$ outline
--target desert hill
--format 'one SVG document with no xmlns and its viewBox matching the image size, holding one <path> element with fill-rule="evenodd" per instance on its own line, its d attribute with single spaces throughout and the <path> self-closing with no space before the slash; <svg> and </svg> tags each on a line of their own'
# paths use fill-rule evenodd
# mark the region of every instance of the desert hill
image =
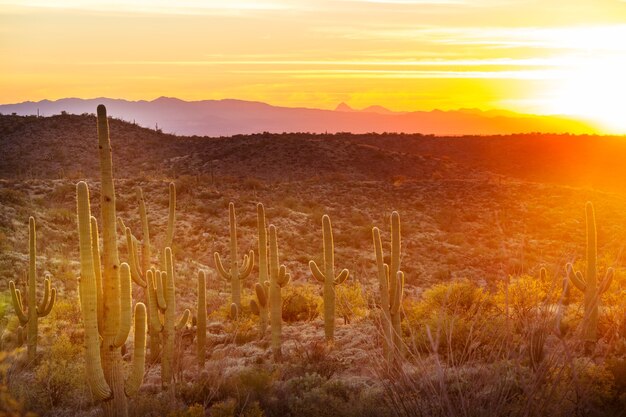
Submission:
<svg viewBox="0 0 626 417">
<path fill-rule="evenodd" d="M 357 270 L 356 277 L 371 285 L 371 227 L 376 225 L 387 228 L 389 212 L 396 209 L 403 214 L 408 282 L 421 285 L 458 276 L 493 285 L 504 276 L 532 269 L 537 262 L 554 263 L 557 270 L 582 247 L 583 241 L 569 238 L 578 231 L 584 201 L 593 200 L 602 216 L 614 219 L 626 216 L 624 196 L 580 186 L 580 181 L 552 173 L 577 172 L 578 163 L 588 150 L 609 143 L 613 157 L 618 158 L 622 151 L 616 138 L 536 135 L 532 136 L 443 138 L 418 135 L 365 135 L 263 134 L 216 138 L 172 136 L 116 119 L 109 119 L 121 214 L 137 229 L 138 223 L 134 188 L 142 185 L 154 210 L 162 215 L 154 221 L 158 228 L 165 217 L 167 181 L 174 180 L 179 192 L 181 240 L 177 248 L 183 257 L 211 267 L 213 249 L 223 247 L 224 217 L 229 201 L 236 201 L 251 246 L 255 232 L 254 203 L 262 201 L 287 238 L 285 244 L 295 279 L 307 280 L 307 262 L 317 250 L 316 239 L 322 214 L 332 215 L 339 249 Z M 0 173 L 4 213 L 0 229 L 9 240 L 17 239 L 26 230 L 18 225 L 28 217 L 25 213 L 16 221 L 15 213 L 41 212 L 43 233 L 49 220 L 49 238 L 67 251 L 76 251 L 75 244 L 65 248 L 65 242 L 74 241 L 74 184 L 80 179 L 97 180 L 96 121 L 92 115 L 67 115 L 47 117 L 0 116 Z M 621 222 L 602 223 L 599 233 L 612 236 L 623 227 Z M 592 169 L 587 164 L 584 172 L 602 172 L 605 179 L 620 169 L 599 164 Z M 554 151 L 567 142 L 579 144 L 568 153 L 571 165 Z M 70 228 L 55 226 L 55 218 Z"/>
<path fill-rule="evenodd" d="M 197 271 L 207 271 L 207 362 L 202 368 L 196 361 L 195 325 L 187 325 L 177 338 L 176 398 L 161 389 L 161 364 L 148 363 L 140 392 L 130 403 L 130 416 L 198 415 L 251 416 L 360 416 L 469 415 L 487 409 L 491 415 L 546 415 L 576 415 L 576 410 L 588 410 L 588 402 L 573 402 L 574 398 L 602 398 L 599 407 L 613 411 L 622 408 L 617 395 L 626 385 L 619 379 L 624 329 L 624 237 L 626 233 L 626 198 L 621 194 L 583 186 L 561 174 L 579 166 L 557 156 L 558 144 L 577 141 L 570 154 L 585 162 L 585 155 L 618 139 L 561 136 L 436 138 L 419 135 L 363 135 L 263 134 L 217 138 L 174 136 L 110 118 L 117 214 L 137 234 L 141 229 L 136 189 L 143 188 L 154 252 L 163 246 L 168 215 L 168 183 L 176 183 L 176 223 L 172 248 L 175 261 L 177 311 L 187 308 L 197 315 Z M 86 384 L 78 290 L 79 263 L 76 211 L 76 182 L 88 181 L 93 215 L 100 219 L 100 182 L 97 157 L 96 121 L 92 115 L 61 115 L 50 117 L 0 116 L 0 298 L 0 343 L 14 347 L 18 320 L 9 305 L 8 280 L 26 293 L 23 271 L 28 263 L 28 217 L 37 221 L 37 269 L 40 275 L 50 272 L 58 299 L 51 315 L 41 320 L 39 339 L 41 364 L 31 372 L 16 361 L 9 372 L 8 391 L 39 415 L 93 416 L 96 412 Z M 231 285 L 215 273 L 214 250 L 229 258 L 229 202 L 236 204 L 240 256 L 258 245 L 256 203 L 265 203 L 267 222 L 277 227 L 280 257 L 293 279 L 283 291 L 283 363 L 273 362 L 268 338 L 260 340 L 250 304 L 258 277 L 258 267 L 242 283 L 242 313 L 238 321 L 229 317 Z M 586 201 L 593 201 L 596 215 L 600 274 L 610 266 L 616 269 L 613 287 L 604 295 L 597 352 L 611 359 L 581 368 L 586 386 L 569 376 L 572 346 L 577 349 L 575 327 L 581 320 L 582 292 L 573 293 L 563 327 L 566 338 L 556 332 L 552 317 L 554 297 L 561 292 L 567 261 L 584 268 Z M 410 358 L 402 367 L 403 378 L 389 378 L 390 367 L 382 358 L 377 269 L 372 240 L 372 226 L 380 226 L 384 252 L 389 253 L 389 216 L 394 209 L 400 213 L 402 236 L 401 266 L 405 276 L 402 322 Z M 350 280 L 337 287 L 336 341 L 331 347 L 325 343 L 321 285 L 313 279 L 307 262 L 323 260 L 321 218 L 326 213 L 333 221 L 335 268 L 349 268 Z M 529 335 L 536 335 L 537 323 L 543 326 L 542 363 L 533 369 Z M 438 412 L 442 385 L 452 405 L 448 414 Z M 127 242 L 118 230 L 118 244 L 122 261 L 129 260 Z M 606 179 L 611 167 L 589 164 Z M 142 290 L 133 286 L 134 297 L 141 300 Z M 561 163 L 556 171 L 547 170 L 555 160 Z M 433 333 L 442 347 L 432 346 Z M 532 147 L 538 155 L 523 154 Z M 619 157 L 620 147 L 609 148 Z M 241 403 L 245 413 L 234 410 Z"/>
<path fill-rule="evenodd" d="M 435 176 L 448 178 L 458 175 L 460 171 L 453 162 L 420 155 L 403 153 L 345 140 L 342 136 L 285 134 L 276 135 L 266 134 L 236 136 L 231 138 L 183 137 L 166 134 L 112 118 L 110 124 L 112 143 L 117 160 L 116 175 L 124 179 L 144 173 L 174 176 L 210 174 L 286 181 L 338 175 L 358 179 L 383 179 L 401 175 L 413 178 L 427 179 Z M 0 116 L 0 154 L 4 155 L 0 169 L 0 177 L 28 176 L 39 178 L 57 178 L 81 174 L 91 178 L 97 175 L 98 160 L 90 140 L 95 134 L 95 116 L 59 115 L 51 117 Z M 462 177 L 479 175 L 467 171 Z"/>
</svg>

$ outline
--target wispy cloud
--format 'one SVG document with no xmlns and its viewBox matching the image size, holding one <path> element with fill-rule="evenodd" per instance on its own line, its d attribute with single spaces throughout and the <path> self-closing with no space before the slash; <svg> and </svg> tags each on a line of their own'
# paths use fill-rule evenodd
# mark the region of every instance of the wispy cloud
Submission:
<svg viewBox="0 0 626 417">
<path fill-rule="evenodd" d="M 218 14 L 232 12 L 259 11 L 274 11 L 287 9 L 288 5 L 283 1 L 273 0 L 234 0 L 224 1 L 182 0 L 178 1 L 160 0 L 131 0 L 127 1 L 117 0 L 110 1 L 68 0 L 51 1 L 41 0 L 0 0 L 0 6 L 9 6 L 15 8 L 32 8 L 66 10 L 78 10 L 94 12 L 123 12 L 153 14 Z"/>
</svg>

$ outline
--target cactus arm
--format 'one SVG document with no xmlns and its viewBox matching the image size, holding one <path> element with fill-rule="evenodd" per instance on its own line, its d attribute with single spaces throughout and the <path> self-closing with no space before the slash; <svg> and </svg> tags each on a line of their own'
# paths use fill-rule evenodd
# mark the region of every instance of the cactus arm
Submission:
<svg viewBox="0 0 626 417">
<path fill-rule="evenodd" d="M 136 284 L 144 288 L 146 287 L 146 281 L 142 278 L 142 274 L 139 269 L 137 258 L 136 244 L 135 243 L 132 236 L 131 229 L 127 227 L 125 231 L 126 238 L 128 250 L 129 265 L 132 279 Z"/>
<path fill-rule="evenodd" d="M 230 281 L 231 279 L 230 273 L 226 271 L 222 263 L 221 258 L 218 252 L 214 252 L 214 257 L 216 268 L 220 276 L 226 280 L 226 281 Z"/>
<path fill-rule="evenodd" d="M 120 309 L 120 322 L 118 327 L 118 331 L 113 342 L 113 346 L 120 347 L 125 344 L 130 331 L 132 318 L 131 317 L 132 302 L 131 285 L 131 277 L 130 268 L 127 263 L 121 263 L 120 280 L 120 294 L 121 298 Z"/>
<path fill-rule="evenodd" d="M 117 219 L 117 224 L 118 226 L 121 230 L 123 232 L 126 230 L 127 226 L 126 226 L 124 221 L 121 216 L 118 216 Z"/>
<path fill-rule="evenodd" d="M 154 283 L 154 272 L 151 270 L 147 270 L 147 276 L 148 294 L 149 300 L 148 305 L 150 309 L 149 315 L 150 325 L 156 332 L 160 332 L 163 326 L 159 318 L 158 304 L 157 297 L 157 290 Z"/>
<path fill-rule="evenodd" d="M 254 264 L 254 251 L 250 250 L 249 254 L 244 256 L 242 268 L 242 270 L 240 273 L 239 279 L 242 280 L 248 277 L 252 271 Z"/>
<path fill-rule="evenodd" d="M 612 268 L 608 268 L 606 272 L 605 276 L 600 284 L 598 291 L 599 294 L 602 294 L 606 292 L 610 286 L 612 282 L 614 275 L 614 269 Z"/>
<path fill-rule="evenodd" d="M 14 282 L 10 280 L 9 284 L 10 290 L 12 296 L 13 306 L 17 316 L 19 320 L 22 325 L 26 324 L 28 322 L 28 318 L 26 314 L 23 309 L 23 305 L 21 297 L 21 293 L 15 286 Z"/>
<path fill-rule="evenodd" d="M 56 300 L 56 288 L 52 288 L 50 292 L 48 293 L 50 294 L 49 299 L 48 299 L 46 304 L 44 304 L 43 308 L 39 309 L 39 306 L 38 309 L 38 317 L 44 317 L 48 315 L 51 311 L 53 307 Z M 47 277 L 45 281 L 47 284 L 47 288 L 50 288 L 50 281 Z"/>
<path fill-rule="evenodd" d="M 583 274 L 578 271 L 574 271 L 573 267 L 571 264 L 567 264 L 567 273 L 568 277 L 573 284 L 582 292 L 586 292 L 587 286 L 582 275 Z"/>
<path fill-rule="evenodd" d="M 283 277 L 279 282 L 280 287 L 282 288 L 289 284 L 291 279 L 291 275 L 289 273 L 285 273 L 281 276 Z M 283 265 L 282 267 L 284 267 Z"/>
<path fill-rule="evenodd" d="M 390 310 L 393 315 L 398 314 L 402 301 L 404 282 L 404 273 L 399 270 L 394 281 L 395 289 L 394 293 L 394 297 L 392 301 L 391 308 Z"/>
<path fill-rule="evenodd" d="M 16 334 L 17 338 L 16 344 L 17 342 L 17 347 L 21 347 L 24 343 L 25 337 L 25 332 L 23 327 L 22 326 L 18 326 L 16 331 L 17 335 Z"/>
<path fill-rule="evenodd" d="M 91 228 L 89 198 L 88 188 L 86 182 L 78 182 L 77 187 L 77 202 L 79 237 L 81 272 L 79 289 L 80 293 L 80 300 L 85 332 L 84 340 L 86 353 L 85 362 L 87 379 L 93 396 L 98 400 L 110 399 L 112 392 L 105 379 L 102 367 L 100 353 L 100 338 L 98 330 L 97 307 L 98 309 L 96 282 L 94 271 L 91 243 Z"/>
<path fill-rule="evenodd" d="M 156 287 L 157 305 L 160 310 L 163 311 L 167 309 L 167 304 L 165 294 L 165 282 L 164 282 L 166 274 L 160 271 L 156 271 L 155 279 L 156 283 Z"/>
<path fill-rule="evenodd" d="M 347 269 L 343 269 L 340 273 L 335 279 L 334 281 L 334 285 L 339 285 L 346 281 L 349 276 L 349 270 Z"/>
<path fill-rule="evenodd" d="M 94 268 L 96 290 L 97 294 L 98 327 L 101 335 L 103 331 L 104 309 L 103 299 L 102 278 L 102 273 L 100 259 L 99 236 L 97 220 L 94 216 L 90 216 L 92 250 L 92 256 Z"/>
<path fill-rule="evenodd" d="M 239 316 L 239 308 L 238 308 L 236 303 L 231 303 L 230 310 L 230 318 L 233 320 L 238 320 Z"/>
<path fill-rule="evenodd" d="M 399 215 L 395 210 L 391 215 L 391 246 L 389 270 L 388 276 L 390 281 L 395 279 L 396 276 L 400 269 L 400 252 L 401 248 L 400 231 L 400 222 Z M 390 299 L 394 299 L 395 295 L 396 286 L 390 284 L 389 287 L 390 295 Z"/>
<path fill-rule="evenodd" d="M 259 258 L 258 262 L 259 268 L 259 283 L 262 284 L 268 279 L 267 248 L 267 231 L 265 217 L 265 212 L 264 207 L 262 203 L 257 203 L 257 210 L 258 240 L 258 244 Z"/>
<path fill-rule="evenodd" d="M 147 325 L 146 314 L 146 306 L 140 302 L 135 305 L 134 319 L 135 323 L 134 338 L 134 344 L 132 368 L 125 382 L 125 386 L 124 390 L 126 395 L 130 397 L 134 396 L 137 392 L 142 384 L 145 372 L 146 344 L 146 329 Z M 130 277 L 129 279 L 129 286 L 130 284 Z"/>
<path fill-rule="evenodd" d="M 167 230 L 166 234 L 165 247 L 171 247 L 173 242 L 173 238 L 175 225 L 176 197 L 176 190 L 175 185 L 172 181 L 169 185 L 169 208 L 168 219 Z"/>
<path fill-rule="evenodd" d="M 142 271 L 144 272 L 149 268 L 151 257 L 151 248 L 150 239 L 149 226 L 143 193 L 142 189 L 139 187 L 137 187 L 137 194 L 140 216 L 142 227 Z"/>
<path fill-rule="evenodd" d="M 44 287 L 44 292 L 43 296 L 41 300 L 38 304 L 37 306 L 37 310 L 38 314 L 44 311 L 47 306 L 49 302 L 50 292 L 50 279 L 46 276 L 43 287 Z"/>
<path fill-rule="evenodd" d="M 259 306 L 267 307 L 267 292 L 263 285 L 259 284 L 261 283 L 256 283 L 255 287 L 255 291 L 258 301 Z"/>
<path fill-rule="evenodd" d="M 321 271 L 316 262 L 312 260 L 310 261 L 309 262 L 309 267 L 314 278 L 321 283 L 324 284 L 326 279 L 324 275 Z"/>
<path fill-rule="evenodd" d="M 376 226 L 372 230 L 377 265 L 382 308 L 388 316 L 389 302 L 389 279 L 388 266 L 384 263 L 384 259 L 382 251 L 382 244 L 380 235 L 380 231 Z"/>
<path fill-rule="evenodd" d="M 179 320 L 175 325 L 175 328 L 177 331 L 183 329 L 187 324 L 189 320 L 190 314 L 190 310 L 186 309 L 183 313 Z"/>
</svg>

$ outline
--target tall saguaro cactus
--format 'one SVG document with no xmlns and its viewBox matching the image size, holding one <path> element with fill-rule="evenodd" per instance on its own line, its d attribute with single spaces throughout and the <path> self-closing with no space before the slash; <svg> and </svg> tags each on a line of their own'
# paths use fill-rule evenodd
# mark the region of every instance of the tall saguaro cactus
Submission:
<svg viewBox="0 0 626 417">
<path fill-rule="evenodd" d="M 262 203 L 257 203 L 257 210 L 258 238 L 259 262 L 259 282 L 255 285 L 255 289 L 257 300 L 251 300 L 251 311 L 259 316 L 259 329 L 260 337 L 263 338 L 266 331 L 269 319 L 269 282 L 268 270 L 267 231 L 264 207 Z"/>
<path fill-rule="evenodd" d="M 135 334 L 132 371 L 124 381 L 121 348 L 125 343 L 131 327 L 131 313 L 132 305 L 130 267 L 125 263 L 114 269 L 118 274 L 103 276 L 100 288 L 100 281 L 97 277 L 101 272 L 95 268 L 99 263 L 99 248 L 92 245 L 92 236 L 98 232 L 91 227 L 96 223 L 91 215 L 88 188 L 86 182 L 79 182 L 77 186 L 77 203 L 81 270 L 80 287 L 80 300 L 85 330 L 85 356 L 87 380 L 94 398 L 102 403 L 105 416 L 128 416 L 127 398 L 135 394 L 142 383 L 145 367 L 146 308 L 144 304 L 138 302 L 135 307 Z M 111 248 L 105 245 L 105 252 Z M 114 222 L 110 227 L 116 228 Z"/>
<path fill-rule="evenodd" d="M 586 202 L 586 246 L 587 268 L 585 276 L 581 271 L 575 271 L 572 264 L 567 264 L 567 270 L 569 278 L 576 288 L 584 293 L 584 316 L 582 334 L 586 350 L 591 351 L 595 345 L 597 338 L 598 310 L 599 310 L 600 296 L 609 289 L 614 273 L 613 268 L 608 268 L 605 276 L 598 286 L 597 249 L 597 235 L 594 209 L 591 202 Z"/>
<path fill-rule="evenodd" d="M 325 336 L 327 341 L 331 343 L 334 339 L 335 319 L 335 286 L 343 283 L 349 277 L 349 271 L 345 268 L 335 277 L 334 256 L 334 247 L 331 222 L 328 215 L 324 215 L 322 219 L 323 227 L 323 244 L 324 258 L 323 273 L 313 259 L 308 263 L 313 276 L 324 285 L 323 290 L 325 330 Z"/>
<path fill-rule="evenodd" d="M 254 265 L 254 253 L 251 249 L 248 255 L 244 255 L 241 271 L 238 262 L 237 229 L 234 202 L 229 204 L 230 243 L 230 267 L 228 271 L 224 268 L 219 252 L 215 252 L 214 255 L 215 262 L 218 272 L 223 278 L 231 283 L 231 290 L 232 302 L 236 307 L 237 311 L 241 309 L 241 289 L 240 280 L 247 278 L 250 274 Z"/>
<path fill-rule="evenodd" d="M 176 331 L 181 330 L 187 323 L 191 312 L 187 308 L 178 320 L 176 318 L 176 307 L 175 280 L 173 260 L 171 248 L 165 248 L 165 257 L 166 271 L 164 272 L 157 270 L 148 270 L 147 273 L 149 304 L 151 309 L 149 316 L 153 326 L 160 331 L 163 344 L 163 348 L 161 358 L 161 375 L 162 385 L 164 389 L 170 388 L 173 378 L 174 356 L 174 343 L 176 335 Z M 160 319 L 159 311 L 164 319 Z"/>
<path fill-rule="evenodd" d="M 279 361 L 282 356 L 281 342 L 282 328 L 282 298 L 281 289 L 289 283 L 291 275 L 287 273 L 285 265 L 279 265 L 279 259 L 276 227 L 273 225 L 269 225 L 269 270 L 270 274 L 269 295 L 270 318 L 271 330 L 271 345 L 274 358 Z"/>
<path fill-rule="evenodd" d="M 14 281 L 9 282 L 10 291 L 12 296 L 12 302 L 21 326 L 27 326 L 26 338 L 28 362 L 32 364 L 36 359 L 38 324 L 38 319 L 47 316 L 50 312 L 55 302 L 56 296 L 56 289 L 51 287 L 50 277 L 44 277 L 44 293 L 40 303 L 37 303 L 36 296 L 36 280 L 37 276 L 36 265 L 36 233 L 35 218 L 29 217 L 29 259 L 28 282 L 28 310 L 24 310 L 24 304 L 20 290 L 16 289 Z M 18 332 L 24 331 L 21 327 Z"/>
<path fill-rule="evenodd" d="M 125 263 L 120 265 L 117 244 L 115 202 L 115 195 L 112 171 L 112 155 L 106 109 L 102 104 L 97 107 L 98 140 L 101 181 L 101 202 L 103 250 L 101 263 L 98 241 L 93 239 L 97 232 L 97 222 L 91 215 L 88 186 L 85 182 L 78 182 L 77 187 L 77 203 L 81 269 L 80 291 L 81 307 L 85 328 L 85 336 L 87 379 L 95 398 L 102 401 L 105 416 L 128 416 L 127 397 L 133 395 L 138 389 L 143 379 L 145 362 L 146 309 L 144 304 L 138 302 L 135 308 L 135 338 L 132 370 L 125 382 L 123 376 L 123 365 L 121 348 L 125 343 L 131 327 L 132 302 L 131 293 L 131 275 L 129 265 Z"/>
<path fill-rule="evenodd" d="M 376 227 L 372 228 L 376 258 L 380 291 L 381 295 L 382 321 L 384 340 L 383 350 L 388 359 L 393 357 L 395 353 L 402 351 L 403 344 L 402 344 L 401 321 L 400 309 L 402 302 L 404 283 L 404 273 L 400 271 L 401 238 L 400 231 L 400 218 L 398 213 L 394 211 L 391 216 L 391 244 L 390 265 L 384 262 L 380 230 Z"/>
</svg>

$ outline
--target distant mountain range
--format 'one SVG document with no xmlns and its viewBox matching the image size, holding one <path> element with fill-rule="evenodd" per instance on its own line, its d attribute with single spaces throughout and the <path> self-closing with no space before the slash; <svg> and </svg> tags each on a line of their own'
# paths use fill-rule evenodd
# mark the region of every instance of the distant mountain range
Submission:
<svg viewBox="0 0 626 417">
<path fill-rule="evenodd" d="M 395 112 L 380 106 L 371 106 L 361 110 L 354 109 L 344 103 L 339 104 L 335 110 L 327 110 L 307 108 L 293 108 L 274 106 L 265 103 L 230 99 L 218 100 L 186 101 L 174 98 L 161 97 L 152 101 L 134 101 L 104 98 L 87 99 L 69 98 L 53 101 L 47 100 L 0 105 L 0 113 L 7 114 L 48 116 L 65 112 L 75 114 L 94 113 L 98 104 L 105 104 L 110 116 L 152 128 L 157 127 L 167 133 L 182 135 L 217 136 L 227 136 L 265 132 L 277 133 L 286 132 L 334 133 L 339 132 L 366 133 L 398 132 L 443 135 L 485 135 L 539 132 L 548 133 L 597 133 L 596 129 L 589 123 L 561 116 L 537 116 L 498 110 L 483 111 L 476 109 L 464 109 L 447 111 L 435 110 L 431 111 Z"/>
</svg>

